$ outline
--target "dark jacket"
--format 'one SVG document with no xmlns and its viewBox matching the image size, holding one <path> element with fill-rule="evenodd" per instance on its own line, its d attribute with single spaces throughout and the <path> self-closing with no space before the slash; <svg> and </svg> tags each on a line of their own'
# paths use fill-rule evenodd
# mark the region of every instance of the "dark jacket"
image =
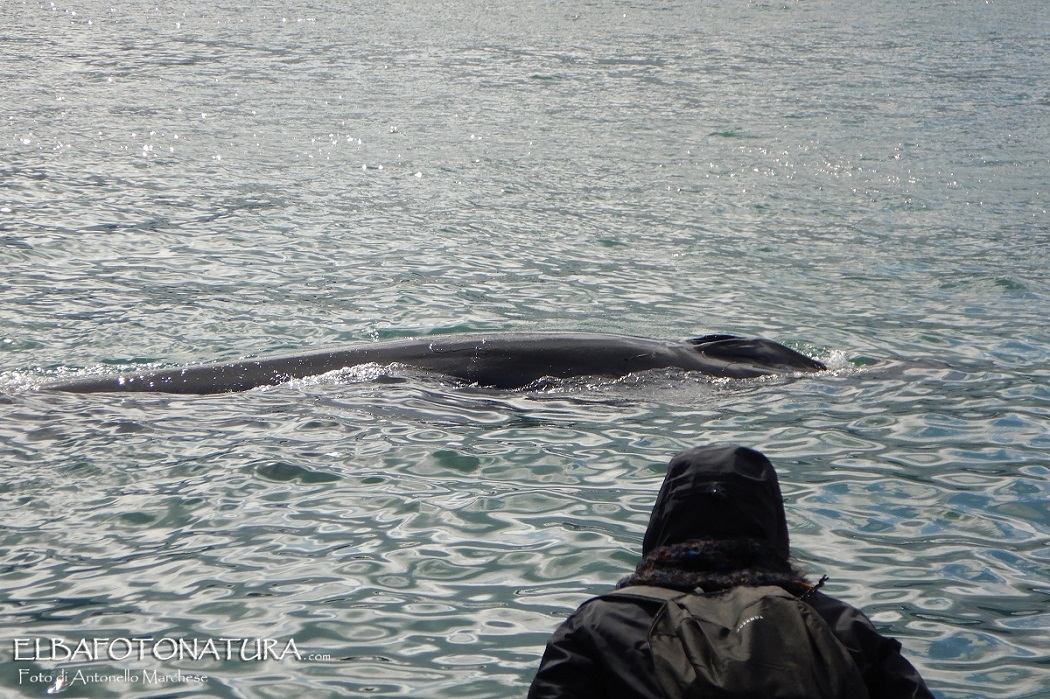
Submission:
<svg viewBox="0 0 1050 699">
<path fill-rule="evenodd" d="M 710 592 L 761 577 L 752 584 L 768 584 L 770 579 L 783 579 L 785 588 L 796 577 L 788 562 L 790 547 L 781 494 L 774 468 L 761 453 L 741 447 L 714 446 L 689 450 L 672 459 L 655 505 L 643 543 L 643 560 L 635 574 L 620 584 L 654 584 L 688 590 L 700 587 Z M 552 635 L 528 695 L 529 699 L 551 698 L 640 699 L 663 697 L 648 644 L 648 630 L 662 603 L 629 597 L 598 598 L 585 602 Z M 855 660 L 873 699 L 933 699 L 916 669 L 901 655 L 898 641 L 882 636 L 858 609 L 816 591 L 805 599 L 821 615 Z M 707 541 L 717 543 L 728 540 L 742 540 L 757 547 L 766 560 L 758 564 L 750 560 L 727 566 L 712 565 L 707 558 L 700 569 L 682 570 L 681 559 L 674 559 L 675 570 L 661 565 L 666 551 L 695 545 L 702 551 Z"/>
</svg>

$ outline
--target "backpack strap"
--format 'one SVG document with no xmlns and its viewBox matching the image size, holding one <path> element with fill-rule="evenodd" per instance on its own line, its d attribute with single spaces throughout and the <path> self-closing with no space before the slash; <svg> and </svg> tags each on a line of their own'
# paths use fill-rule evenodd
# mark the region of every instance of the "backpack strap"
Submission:
<svg viewBox="0 0 1050 699">
<path fill-rule="evenodd" d="M 673 600 L 693 594 L 693 591 L 684 591 L 661 587 L 651 586 L 635 585 L 617 589 L 611 592 L 601 595 L 602 598 L 632 598 L 653 601 L 667 602 Z"/>
</svg>

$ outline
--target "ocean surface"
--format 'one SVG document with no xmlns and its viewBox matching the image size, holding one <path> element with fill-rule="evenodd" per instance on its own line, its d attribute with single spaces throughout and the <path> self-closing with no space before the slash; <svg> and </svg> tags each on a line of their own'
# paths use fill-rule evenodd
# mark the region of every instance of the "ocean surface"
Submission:
<svg viewBox="0 0 1050 699">
<path fill-rule="evenodd" d="M 523 697 L 550 633 L 570 611 L 632 570 L 666 462 L 680 449 L 713 442 L 740 443 L 766 452 L 780 472 L 796 559 L 834 595 L 865 609 L 883 633 L 898 638 L 939 698 L 1050 697 L 1050 15 L 1043 0 L 705 2 L 653 0 L 280 3 L 0 0 L 0 696 L 211 697 Z M 720 332 L 772 338 L 829 363 L 823 374 L 729 381 L 671 372 L 553 382 L 535 391 L 495 391 L 398 366 L 367 366 L 269 388 L 225 395 L 62 394 L 39 390 L 45 381 L 456 331 L 606 331 L 672 340 Z"/>
</svg>

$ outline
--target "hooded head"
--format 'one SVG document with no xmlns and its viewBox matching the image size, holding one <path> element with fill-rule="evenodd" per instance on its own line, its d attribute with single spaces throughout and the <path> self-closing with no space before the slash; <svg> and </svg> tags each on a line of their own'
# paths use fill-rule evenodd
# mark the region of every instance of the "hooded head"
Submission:
<svg viewBox="0 0 1050 699">
<path fill-rule="evenodd" d="M 643 542 L 643 556 L 659 547 L 695 539 L 726 539 L 753 538 L 769 544 L 787 561 L 790 552 L 789 540 L 782 498 L 776 474 L 769 460 L 759 452 L 740 446 L 717 445 L 694 448 L 678 454 L 670 462 L 666 476 L 657 498 Z"/>
</svg>

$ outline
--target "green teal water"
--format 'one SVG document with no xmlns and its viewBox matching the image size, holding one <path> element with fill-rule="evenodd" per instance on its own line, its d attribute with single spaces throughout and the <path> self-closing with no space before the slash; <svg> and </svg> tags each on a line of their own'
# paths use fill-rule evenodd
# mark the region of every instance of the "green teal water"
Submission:
<svg viewBox="0 0 1050 699">
<path fill-rule="evenodd" d="M 678 449 L 709 442 L 737 442 L 763 450 L 780 470 L 796 556 L 807 571 L 830 575 L 829 592 L 865 609 L 883 632 L 899 639 L 939 697 L 1035 699 L 1048 689 L 1050 426 L 1050 24 L 1042 2 L 774 2 L 406 3 L 313 4 L 0 2 L 0 504 L 0 688 L 6 697 L 37 697 L 65 672 L 67 697 L 523 697 L 548 635 L 570 611 L 632 569 L 665 463 Z M 614 381 L 572 380 L 533 392 L 484 391 L 399 367 L 370 367 L 245 393 L 213 396 L 59 395 L 37 390 L 44 380 L 148 366 L 174 366 L 377 339 L 469 330 L 598 330 L 673 339 L 721 331 L 776 339 L 828 361 L 830 372 L 732 382 L 661 373 Z M 179 639 L 293 640 L 301 658 L 165 657 Z M 63 659 L 42 657 L 24 643 L 154 638 L 145 657 L 121 657 L 120 644 Z"/>
</svg>

